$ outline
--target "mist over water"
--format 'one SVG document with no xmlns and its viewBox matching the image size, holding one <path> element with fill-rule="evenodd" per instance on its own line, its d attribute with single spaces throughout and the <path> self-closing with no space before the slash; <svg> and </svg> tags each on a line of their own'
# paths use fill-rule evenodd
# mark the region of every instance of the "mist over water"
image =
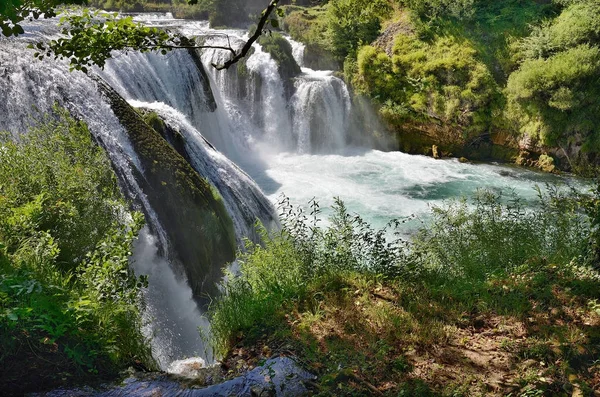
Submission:
<svg viewBox="0 0 600 397">
<path fill-rule="evenodd" d="M 201 313 L 183 274 L 177 274 L 164 257 L 158 254 L 158 248 L 156 239 L 145 226 L 141 231 L 135 245 L 134 253 L 131 263 L 136 274 L 148 275 L 149 288 L 145 289 L 144 296 L 146 307 L 143 312 L 144 330 L 145 336 L 152 339 L 152 355 L 163 369 L 168 369 L 172 362 L 188 357 L 196 356 L 203 357 L 205 361 L 209 362 L 213 361 L 212 352 L 202 339 L 199 329 L 209 330 L 209 322 Z"/>
</svg>

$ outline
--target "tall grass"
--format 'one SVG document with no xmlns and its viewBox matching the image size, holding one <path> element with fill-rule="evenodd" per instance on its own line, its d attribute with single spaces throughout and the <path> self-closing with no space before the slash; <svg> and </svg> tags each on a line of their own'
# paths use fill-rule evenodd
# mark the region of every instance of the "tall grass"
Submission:
<svg viewBox="0 0 600 397">
<path fill-rule="evenodd" d="M 535 267 L 539 271 L 549 264 L 556 264 L 562 268 L 581 266 L 589 268 L 590 239 L 596 226 L 592 221 L 589 202 L 599 202 L 576 193 L 559 193 L 557 189 L 549 188 L 545 192 L 539 191 L 537 203 L 527 207 L 516 197 L 512 196 L 507 199 L 496 193 L 482 191 L 470 201 L 458 200 L 432 209 L 432 220 L 408 241 L 398 238 L 402 221 L 391 222 L 382 230 L 373 230 L 359 215 L 351 215 L 341 200 L 336 199 L 328 228 L 319 228 L 320 216 L 318 203 L 311 201 L 309 212 L 293 207 L 285 197 L 279 204 L 283 229 L 270 235 L 262 229 L 263 245 L 249 245 L 248 251 L 239 257 L 241 273 L 224 284 L 225 293 L 214 302 L 209 311 L 212 327 L 212 337 L 217 353 L 225 354 L 239 338 L 286 322 L 284 315 L 295 305 L 302 306 L 316 294 L 335 289 L 344 284 L 340 280 L 353 275 L 362 275 L 406 291 L 430 291 L 427 295 L 432 300 L 438 295 L 452 296 L 467 311 L 472 305 L 481 304 L 501 310 L 524 310 L 528 303 L 525 293 L 510 299 L 500 299 L 489 291 L 493 280 L 521 270 L 523 266 Z"/>
</svg>

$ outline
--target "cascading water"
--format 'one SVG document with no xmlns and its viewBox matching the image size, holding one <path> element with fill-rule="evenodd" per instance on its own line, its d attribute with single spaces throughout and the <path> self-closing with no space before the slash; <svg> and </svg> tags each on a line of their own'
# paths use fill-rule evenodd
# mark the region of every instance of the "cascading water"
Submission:
<svg viewBox="0 0 600 397">
<path fill-rule="evenodd" d="M 215 49 L 204 51 L 202 59 L 214 83 L 213 88 L 218 103 L 236 127 L 240 126 L 250 138 L 247 141 L 270 153 L 287 152 L 309 153 L 318 152 L 322 153 L 343 151 L 351 142 L 353 129 L 348 125 L 351 111 L 351 98 L 347 86 L 330 71 L 316 71 L 302 67 L 302 73 L 294 79 L 294 94 L 288 99 L 285 93 L 285 84 L 276 61 L 258 45 L 254 44 L 254 53 L 244 61 L 244 68 L 233 67 L 226 71 L 218 71 L 210 66 L 214 64 L 222 64 L 230 55 L 227 51 Z M 300 43 L 290 40 L 295 57 L 301 64 L 304 46 Z M 243 41 L 244 33 L 240 31 L 230 31 L 227 33 L 234 36 L 231 42 L 237 45 Z M 226 45 L 229 41 L 221 36 L 213 36 L 207 43 L 217 45 Z M 240 114 L 246 115 L 240 123 Z M 253 125 L 247 125 L 250 119 Z"/>
<path fill-rule="evenodd" d="M 342 150 L 348 146 L 347 133 L 350 129 L 348 123 L 350 119 L 351 105 L 351 99 L 347 88 L 341 79 L 332 76 L 330 72 L 318 72 L 303 68 L 304 75 L 300 76 L 295 83 L 296 91 L 291 101 L 293 116 L 293 131 L 297 144 L 297 151 L 301 153 L 322 152 L 334 152 Z"/>
<path fill-rule="evenodd" d="M 159 239 L 159 244 L 163 247 L 167 245 L 166 236 L 146 198 L 133 175 L 132 168 L 141 168 L 138 158 L 131 145 L 123 128 L 109 106 L 99 92 L 94 81 L 81 72 L 70 72 L 65 64 L 51 61 L 47 59 L 43 61 L 33 61 L 31 52 L 25 48 L 27 42 L 2 40 L 0 44 L 0 64 L 3 68 L 0 84 L 0 96 L 6 99 L 0 103 L 0 130 L 17 135 L 27 130 L 32 122 L 32 111 L 39 115 L 52 112 L 55 105 L 65 106 L 73 115 L 85 120 L 94 136 L 105 148 L 129 196 L 140 203 L 149 216 L 154 231 Z"/>
<path fill-rule="evenodd" d="M 242 238 L 246 237 L 258 242 L 260 237 L 256 235 L 255 224 L 257 220 L 270 230 L 277 221 L 273 208 L 260 189 L 248 175 L 213 147 L 189 122 L 183 114 L 167 105 L 162 103 L 147 103 L 132 101 L 132 105 L 139 108 L 145 108 L 157 112 L 171 130 L 183 137 L 186 152 L 189 156 L 193 166 L 199 174 L 205 176 L 217 189 L 223 198 L 227 209 L 234 223 L 239 246 L 243 246 Z"/>
<path fill-rule="evenodd" d="M 66 107 L 73 115 L 85 121 L 91 132 L 107 151 L 124 190 L 147 214 L 148 227 L 141 231 L 132 259 L 132 265 L 138 274 L 148 274 L 150 287 L 145 291 L 146 308 L 143 319 L 147 322 L 146 334 L 153 339 L 153 354 L 163 368 L 167 370 L 173 361 L 196 355 L 212 359 L 199 335 L 198 326 L 206 329 L 207 324 L 192 296 L 192 292 L 180 270 L 174 269 L 170 263 L 170 245 L 165 231 L 134 175 L 145 171 L 129 140 L 126 132 L 98 87 L 98 83 L 81 72 L 69 72 L 66 63 L 51 60 L 37 61 L 26 47 L 28 42 L 52 37 L 56 34 L 55 21 L 32 22 L 25 30 L 35 31 L 16 40 L 0 39 L 0 94 L 5 100 L 0 103 L 0 131 L 7 131 L 17 136 L 27 130 L 32 121 L 32 113 L 51 113 L 55 104 Z M 189 53 L 181 51 L 162 56 L 153 54 L 118 56 L 99 75 L 128 99 L 161 100 L 175 107 L 204 126 L 207 131 L 227 131 L 212 114 L 205 91 L 206 83 Z M 253 237 L 252 223 L 259 218 L 267 227 L 276 217 L 269 202 L 248 176 L 210 146 L 195 129 L 186 123 L 182 114 L 172 111 L 161 112 L 189 141 L 190 153 L 205 157 L 194 160 L 199 169 L 206 170 L 206 177 L 222 190 L 225 203 L 235 221 L 238 241 L 245 237 Z M 214 138 L 223 138 L 219 144 L 225 146 L 241 143 L 234 137 L 230 140 L 223 134 L 215 134 Z M 182 117 L 180 122 L 173 117 Z"/>
</svg>

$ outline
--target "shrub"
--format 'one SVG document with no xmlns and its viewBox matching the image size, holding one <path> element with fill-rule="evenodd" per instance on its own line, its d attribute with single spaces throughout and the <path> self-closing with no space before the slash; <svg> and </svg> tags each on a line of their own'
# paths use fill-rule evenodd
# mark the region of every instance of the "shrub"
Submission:
<svg viewBox="0 0 600 397">
<path fill-rule="evenodd" d="M 475 50 L 466 43 L 449 38 L 440 38 L 431 43 L 424 42 L 413 36 L 398 35 L 396 39 L 392 57 L 379 50 L 369 46 L 362 47 L 358 54 L 356 73 L 353 78 L 353 84 L 361 91 L 370 95 L 382 105 L 382 113 L 391 124 L 400 126 L 408 119 L 436 119 L 454 126 L 460 126 L 470 133 L 480 133 L 486 131 L 493 121 L 492 114 L 497 104 L 497 86 L 485 65 L 477 59 Z"/>
<path fill-rule="evenodd" d="M 248 252 L 240 256 L 240 274 L 224 284 L 225 293 L 210 307 L 209 313 L 216 352 L 223 354 L 236 343 L 238 337 L 267 332 L 270 327 L 277 329 L 287 322 L 283 315 L 301 307 L 310 307 L 315 295 L 323 296 L 351 284 L 351 280 L 370 279 L 396 291 L 414 291 L 407 299 L 429 299 L 444 302 L 454 310 L 471 310 L 473 304 L 492 305 L 499 310 L 512 311 L 521 314 L 527 312 L 529 289 L 505 296 L 489 289 L 500 280 L 509 280 L 516 274 L 535 275 L 536 282 L 547 283 L 548 277 L 543 276 L 548 266 L 563 273 L 567 285 L 578 273 L 594 274 L 585 258 L 590 252 L 590 239 L 597 244 L 597 198 L 562 193 L 550 188 L 544 195 L 540 191 L 538 203 L 527 207 L 516 198 L 483 191 L 470 203 L 464 200 L 433 208 L 430 222 L 408 241 L 398 238 L 399 221 L 392 222 L 383 230 L 374 230 L 358 216 L 350 215 L 341 200 L 336 200 L 327 228 L 319 228 L 319 206 L 312 201 L 310 214 L 292 207 L 286 198 L 280 202 L 283 230 L 270 236 L 263 231 L 264 245 L 251 245 Z M 597 295 L 590 283 L 579 280 L 576 288 L 586 288 L 589 296 Z M 548 285 L 535 287 L 540 299 L 548 299 Z M 412 307 L 410 303 L 398 302 L 406 307 Z"/>
<path fill-rule="evenodd" d="M 550 145 L 568 144 L 575 139 L 582 139 L 585 150 L 594 151 L 600 150 L 600 139 L 597 134 L 598 116 L 600 108 L 599 89 L 596 83 L 600 76 L 600 5 L 592 1 L 574 2 L 551 22 L 547 22 L 534 29 L 531 35 L 516 44 L 516 57 L 521 63 L 520 68 L 510 75 L 506 89 L 508 101 L 507 113 L 517 124 L 522 132 L 538 138 L 543 144 Z"/>
<path fill-rule="evenodd" d="M 328 12 L 328 31 L 334 53 L 341 58 L 344 58 L 351 53 L 353 56 L 361 45 L 371 43 L 379 34 L 381 26 L 381 18 L 391 9 L 388 0 L 333 0 L 329 2 Z"/>
<path fill-rule="evenodd" d="M 506 90 L 508 101 L 508 115 L 520 125 L 520 131 L 540 139 L 543 144 L 554 145 L 567 143 L 579 133 L 584 137 L 585 149 L 596 151 L 600 149 L 600 141 L 596 133 L 599 120 L 600 103 L 598 99 L 600 94 L 596 81 L 600 78 L 600 48 L 583 44 L 573 48 L 559 52 L 546 59 L 540 58 L 526 60 L 509 78 Z"/>
<path fill-rule="evenodd" d="M 47 117 L 16 141 L 11 140 L 6 133 L 0 141 L 0 304 L 0 366 L 6 369 L 0 382 L 4 391 L 24 392 L 29 388 L 40 389 L 83 378 L 88 374 L 114 375 L 122 368 L 136 362 L 151 368 L 155 367 L 147 341 L 142 335 L 140 313 L 141 301 L 140 290 L 146 283 L 145 277 L 136 277 L 128 267 L 132 244 L 143 221 L 141 214 L 128 212 L 107 156 L 93 140 L 85 124 L 70 118 L 66 112 L 58 109 L 55 118 Z"/>
</svg>

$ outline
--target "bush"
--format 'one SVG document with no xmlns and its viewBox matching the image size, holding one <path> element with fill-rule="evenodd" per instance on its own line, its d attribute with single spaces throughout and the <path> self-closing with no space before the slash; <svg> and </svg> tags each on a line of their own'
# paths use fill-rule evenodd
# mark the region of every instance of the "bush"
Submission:
<svg viewBox="0 0 600 397">
<path fill-rule="evenodd" d="M 31 388 L 35 390 L 83 378 L 87 374 L 114 375 L 121 369 L 136 362 L 151 368 L 155 367 L 147 341 L 142 335 L 140 313 L 141 302 L 140 289 L 147 283 L 143 277 L 137 278 L 129 268 L 132 244 L 143 221 L 142 215 L 128 212 L 107 156 L 93 140 L 85 124 L 72 119 L 66 112 L 58 109 L 56 118 L 47 117 L 15 143 L 6 133 L 0 141 L 0 338 L 0 366 L 11 369 L 4 372 L 0 383 L 5 391 L 23 392 Z"/>
<path fill-rule="evenodd" d="M 497 86 L 485 65 L 477 59 L 476 51 L 466 43 L 449 38 L 440 38 L 431 43 L 424 42 L 413 36 L 398 35 L 396 40 L 391 58 L 382 51 L 370 46 L 362 47 L 358 54 L 356 71 L 352 83 L 361 91 L 369 95 L 382 105 L 381 113 L 391 124 L 401 127 L 406 120 L 436 119 L 453 126 L 460 127 L 468 133 L 481 133 L 488 130 L 493 121 L 492 115 L 497 104 Z"/>
<path fill-rule="evenodd" d="M 547 195 L 540 193 L 537 205 L 534 209 L 527 209 L 520 200 L 515 197 L 504 198 L 498 194 L 486 191 L 480 191 L 471 205 L 464 201 L 453 203 L 445 207 L 434 207 L 432 211 L 433 219 L 430 227 L 421 230 L 414 240 L 414 248 L 420 257 L 421 264 L 446 279 L 453 277 L 472 279 L 483 279 L 493 274 L 505 274 L 510 272 L 532 258 L 542 258 L 549 263 L 567 263 L 573 259 L 586 253 L 591 227 L 587 218 L 583 215 L 578 200 L 550 189 Z"/>
<path fill-rule="evenodd" d="M 506 89 L 508 101 L 507 115 L 516 122 L 521 132 L 540 139 L 542 144 L 557 146 L 571 143 L 575 139 L 582 139 L 585 151 L 600 151 L 600 139 L 597 134 L 598 116 L 600 110 L 599 89 L 596 83 L 600 77 L 600 5 L 592 1 L 573 2 L 557 18 L 536 28 L 531 35 L 517 43 L 517 57 L 521 63 L 520 68 L 510 75 Z"/>
<path fill-rule="evenodd" d="M 506 90 L 508 101 L 508 116 L 518 123 L 522 132 L 538 138 L 545 145 L 558 145 L 568 143 L 579 134 L 584 138 L 584 149 L 595 151 L 600 150 L 600 140 L 597 133 L 600 110 L 600 92 L 596 82 L 600 76 L 600 48 L 583 44 L 574 48 L 562 51 L 546 59 L 542 58 L 527 60 L 509 78 Z"/>
<path fill-rule="evenodd" d="M 402 2 L 417 14 L 416 15 L 423 19 L 427 19 L 446 18 L 450 17 L 460 19 L 470 19 L 475 13 L 477 0 L 406 0 Z"/>
<path fill-rule="evenodd" d="M 376 39 L 379 34 L 381 27 L 381 19 L 390 9 L 389 1 L 385 0 L 331 0 L 327 11 L 328 25 L 328 32 L 334 54 L 343 59 L 349 54 L 354 55 L 360 46 L 371 42 Z"/>
</svg>

